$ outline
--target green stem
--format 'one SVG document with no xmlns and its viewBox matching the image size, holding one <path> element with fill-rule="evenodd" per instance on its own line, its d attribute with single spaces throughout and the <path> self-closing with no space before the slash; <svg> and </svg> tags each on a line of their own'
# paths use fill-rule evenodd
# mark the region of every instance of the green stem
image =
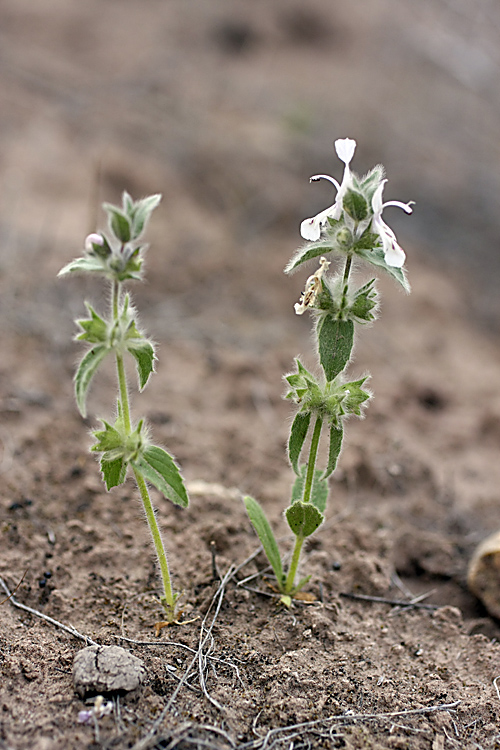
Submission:
<svg viewBox="0 0 500 750">
<path fill-rule="evenodd" d="M 176 598 L 173 593 L 172 588 L 167 557 L 156 518 L 147 487 L 146 483 L 141 473 L 134 469 L 134 474 L 144 507 L 158 559 L 163 583 L 164 593 L 162 599 L 167 615 L 167 619 L 172 622 L 175 618 L 175 604 Z"/>
<path fill-rule="evenodd" d="M 319 443 L 323 421 L 322 417 L 318 416 L 316 420 L 311 442 L 309 454 L 309 458 L 306 477 L 304 486 L 303 501 L 305 503 L 309 502 L 311 494 L 314 477 L 314 473 Z"/>
<path fill-rule="evenodd" d="M 120 284 L 117 280 L 113 280 L 111 290 L 111 304 L 113 320 L 116 323 L 118 319 L 118 305 L 120 290 Z"/>
<path fill-rule="evenodd" d="M 315 424 L 311 441 L 307 471 L 305 482 L 302 502 L 306 503 L 310 502 L 311 495 L 314 478 L 314 474 L 323 420 L 321 416 L 318 416 Z M 285 584 L 285 593 L 289 593 L 293 590 L 295 578 L 305 537 L 297 536 Z"/>
<path fill-rule="evenodd" d="M 349 276 L 352 264 L 352 255 L 348 254 L 346 260 L 343 277 L 342 284 L 342 296 L 340 306 L 340 317 L 342 317 L 343 310 L 344 310 L 347 304 L 348 284 Z"/>
<path fill-rule="evenodd" d="M 289 570 L 287 576 L 285 586 L 285 593 L 290 594 L 293 589 L 295 578 L 298 567 L 301 552 L 305 537 L 297 536 L 296 539 Z"/>
<path fill-rule="evenodd" d="M 167 557 L 146 483 L 142 474 L 134 468 L 135 479 L 139 490 L 158 559 L 163 583 L 164 594 L 162 601 L 167 614 L 167 619 L 172 622 L 175 618 L 175 606 L 176 598 L 173 593 Z M 132 433 L 132 427 L 130 412 L 130 403 L 123 356 L 116 351 L 117 373 L 123 421 L 127 437 Z M 120 284 L 115 281 L 112 286 L 112 296 L 111 301 L 113 320 L 118 322 L 119 310 Z"/>
<path fill-rule="evenodd" d="M 121 408 L 122 408 L 122 415 L 127 436 L 132 432 L 131 424 L 130 410 L 127 383 L 123 357 L 121 354 L 116 353 L 116 357 L 117 371 L 119 387 Z"/>
</svg>

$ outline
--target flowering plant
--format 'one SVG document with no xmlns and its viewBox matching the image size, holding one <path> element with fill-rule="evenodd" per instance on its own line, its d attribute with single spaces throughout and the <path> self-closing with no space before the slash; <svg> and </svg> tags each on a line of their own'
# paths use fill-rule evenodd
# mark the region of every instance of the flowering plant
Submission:
<svg viewBox="0 0 500 750">
<path fill-rule="evenodd" d="M 121 207 L 106 203 L 102 205 L 108 215 L 109 237 L 104 233 L 92 233 L 86 238 L 84 255 L 70 262 L 59 273 L 60 277 L 77 271 L 105 277 L 110 285 L 110 308 L 107 316 L 101 316 L 86 302 L 89 317 L 76 321 L 81 331 L 75 338 L 87 344 L 87 349 L 78 367 L 74 380 L 77 405 L 82 416 L 86 417 L 86 400 L 91 381 L 105 358 L 111 355 L 115 358 L 118 384 L 117 413 L 113 423 L 101 419 L 102 429 L 92 432 L 96 442 L 90 449 L 99 454 L 101 471 L 107 490 L 122 484 L 130 468 L 136 480 L 159 562 L 164 592 L 161 598 L 168 623 L 175 620 L 178 594 L 173 592 L 167 558 L 147 484 L 152 485 L 176 505 L 188 507 L 188 498 L 182 477 L 174 460 L 163 448 L 152 444 L 144 419 L 132 422 L 124 359 L 127 354 L 131 355 L 136 365 L 140 391 L 144 388 L 154 370 L 155 354 L 154 343 L 140 330 L 137 314 L 128 292 L 123 292 L 123 282 L 142 279 L 144 254 L 147 247 L 141 239 L 152 212 L 159 204 L 161 195 L 153 195 L 135 202 L 125 191 Z"/>
<path fill-rule="evenodd" d="M 285 273 L 291 273 L 304 263 L 320 257 L 319 267 L 307 280 L 299 302 L 295 304 L 295 312 L 301 316 L 307 309 L 313 314 L 315 343 L 323 373 L 319 377 L 307 370 L 300 360 L 296 360 L 296 371 L 284 376 L 289 389 L 285 395 L 296 407 L 288 444 L 288 456 L 295 475 L 290 504 L 284 514 L 295 539 L 293 552 L 287 571 L 270 525 L 259 503 L 251 497 L 245 497 L 246 509 L 274 572 L 282 600 L 287 606 L 309 580 L 310 576 L 296 580 L 301 551 L 305 540 L 317 530 L 324 520 L 328 494 L 328 479 L 335 469 L 341 450 L 345 420 L 351 415 L 362 416 L 363 407 L 371 396 L 365 385 L 368 375 L 349 381 L 345 374 L 352 356 L 355 326 L 375 321 L 378 305 L 378 296 L 375 277 L 356 288 L 352 282 L 353 264 L 358 258 L 387 272 L 409 292 L 410 288 L 403 268 L 406 257 L 393 232 L 382 219 L 382 212 L 389 206 L 396 206 L 408 213 L 412 212 L 411 204 L 394 201 L 383 203 L 382 195 L 386 181 L 383 167 L 378 165 L 361 178 L 349 169 L 356 145 L 354 140 L 347 138 L 335 141 L 336 152 L 345 165 L 342 183 L 327 175 L 314 175 L 311 180 L 327 179 L 335 186 L 337 192 L 334 204 L 313 217 L 303 221 L 300 228 L 302 237 L 309 242 L 297 250 L 285 269 Z M 322 470 L 316 468 L 319 443 L 325 431 L 328 436 L 329 444 L 327 466 Z M 343 260 L 343 272 L 330 276 L 326 275 L 331 262 L 325 258 L 328 253 Z M 310 434 L 309 455 L 306 464 L 300 461 L 304 446 Z"/>
</svg>

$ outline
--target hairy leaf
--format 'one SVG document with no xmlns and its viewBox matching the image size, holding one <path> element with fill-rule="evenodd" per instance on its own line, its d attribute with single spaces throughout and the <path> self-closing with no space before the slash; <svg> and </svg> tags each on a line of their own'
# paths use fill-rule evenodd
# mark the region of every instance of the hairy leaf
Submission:
<svg viewBox="0 0 500 750">
<path fill-rule="evenodd" d="M 324 520 L 323 514 L 311 503 L 304 503 L 301 501 L 297 501 L 286 509 L 285 513 L 289 527 L 296 536 L 300 538 L 306 538 L 314 533 Z"/>
<path fill-rule="evenodd" d="M 280 588 L 283 583 L 284 577 L 281 559 L 279 551 L 275 537 L 270 525 L 259 503 L 253 497 L 245 496 L 244 503 L 250 520 L 259 538 L 265 553 L 277 578 Z"/>
<path fill-rule="evenodd" d="M 162 196 L 159 193 L 145 198 L 136 202 L 134 205 L 132 227 L 132 239 L 137 239 L 143 232 L 153 210 L 159 205 Z"/>
<path fill-rule="evenodd" d="M 315 469 L 310 499 L 310 503 L 316 507 L 321 513 L 325 513 L 329 490 L 328 483 L 321 470 Z M 307 470 L 307 465 L 302 465 L 292 488 L 291 504 L 301 501 L 304 493 L 304 486 Z"/>
<path fill-rule="evenodd" d="M 105 452 L 118 449 L 119 448 L 124 448 L 124 436 L 114 427 L 104 420 L 100 420 L 104 426 L 104 430 L 97 430 L 92 433 L 97 441 L 97 443 L 91 447 L 91 451 L 101 452 Z"/>
<path fill-rule="evenodd" d="M 361 287 L 355 293 L 354 298 L 349 308 L 349 316 L 361 322 L 369 322 L 374 320 L 376 316 L 375 309 L 377 306 L 377 292 L 375 288 L 376 279 L 375 277 Z"/>
<path fill-rule="evenodd" d="M 332 474 L 336 467 L 339 455 L 341 451 L 343 435 L 343 430 L 342 426 L 338 427 L 334 424 L 332 424 L 330 430 L 330 440 L 328 464 L 321 478 L 325 480 Z"/>
<path fill-rule="evenodd" d="M 109 226 L 112 233 L 120 242 L 125 243 L 129 242 L 131 238 L 131 226 L 130 221 L 126 214 L 116 206 L 108 203 L 103 203 L 103 209 L 107 212 L 108 216 Z"/>
<path fill-rule="evenodd" d="M 59 271 L 58 276 L 59 277 L 75 272 L 100 273 L 106 273 L 106 267 L 101 260 L 95 257 L 82 257 L 75 259 L 66 265 Z"/>
<path fill-rule="evenodd" d="M 368 214 L 368 206 L 364 197 L 360 192 L 350 189 L 346 193 L 343 199 L 343 206 L 348 215 L 358 222 L 365 220 Z"/>
<path fill-rule="evenodd" d="M 75 376 L 75 394 L 78 408 L 82 416 L 86 417 L 86 397 L 92 379 L 102 361 L 111 349 L 102 344 L 98 344 L 88 350 L 81 361 Z"/>
<path fill-rule="evenodd" d="M 374 265 L 383 269 L 399 283 L 400 283 L 407 293 L 410 293 L 411 288 L 406 276 L 404 269 L 390 266 L 386 263 L 384 253 L 382 247 L 373 247 L 370 249 L 356 249 L 357 256 L 358 255 Z"/>
<path fill-rule="evenodd" d="M 125 481 L 126 476 L 127 464 L 123 457 L 108 461 L 103 457 L 101 460 L 101 469 L 106 487 L 108 491 L 112 488 L 121 484 Z"/>
<path fill-rule="evenodd" d="M 152 372 L 154 372 L 154 364 L 155 356 L 154 349 L 150 341 L 143 339 L 137 339 L 128 339 L 126 343 L 129 353 L 135 358 L 139 380 L 140 391 L 144 388 Z"/>
<path fill-rule="evenodd" d="M 297 475 L 299 475 L 298 462 L 309 427 L 311 416 L 310 412 L 297 414 L 292 425 L 288 445 L 289 455 L 289 459 L 294 470 Z"/>
<path fill-rule="evenodd" d="M 164 496 L 172 502 L 183 507 L 188 507 L 189 501 L 182 477 L 178 468 L 173 458 L 163 449 L 157 446 L 149 446 L 134 460 L 130 462 L 133 467 L 143 475 L 145 479 L 155 486 Z"/>
<path fill-rule="evenodd" d="M 309 242 L 305 245 L 297 250 L 283 271 L 288 274 L 292 272 L 302 264 L 316 258 L 329 252 L 335 248 L 336 246 L 335 240 L 331 237 L 326 235 L 314 242 Z"/>
<path fill-rule="evenodd" d="M 318 320 L 317 327 L 320 361 L 328 381 L 333 380 L 339 373 L 343 371 L 350 358 L 352 350 L 354 337 L 354 325 L 352 320 L 339 320 L 328 314 L 323 314 Z"/>
<path fill-rule="evenodd" d="M 76 338 L 79 340 L 85 340 L 91 343 L 106 343 L 108 336 L 108 323 L 98 315 L 89 303 L 85 303 L 91 317 L 87 319 L 83 319 L 77 320 L 77 324 L 83 329 L 83 333 L 79 334 Z"/>
</svg>

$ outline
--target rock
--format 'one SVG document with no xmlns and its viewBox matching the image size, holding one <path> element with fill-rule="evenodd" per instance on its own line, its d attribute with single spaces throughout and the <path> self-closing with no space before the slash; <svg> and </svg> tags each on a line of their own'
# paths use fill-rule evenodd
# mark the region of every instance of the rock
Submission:
<svg viewBox="0 0 500 750">
<path fill-rule="evenodd" d="M 73 675 L 75 691 L 82 697 L 89 695 L 129 692 L 138 688 L 142 683 L 147 673 L 143 661 L 119 646 L 90 646 L 78 652 L 74 658 L 73 667 Z"/>
<path fill-rule="evenodd" d="M 469 565 L 467 580 L 470 591 L 481 601 L 492 616 L 500 619 L 500 530 L 485 539 L 476 549 Z"/>
</svg>

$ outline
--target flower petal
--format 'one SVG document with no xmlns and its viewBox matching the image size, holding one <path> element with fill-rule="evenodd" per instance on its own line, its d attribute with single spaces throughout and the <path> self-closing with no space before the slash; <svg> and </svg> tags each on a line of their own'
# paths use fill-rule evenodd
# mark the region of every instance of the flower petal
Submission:
<svg viewBox="0 0 500 750">
<path fill-rule="evenodd" d="M 388 266 L 399 268 L 403 267 L 406 259 L 406 255 L 403 249 L 395 242 L 389 246 L 385 254 L 385 260 Z"/>
<path fill-rule="evenodd" d="M 400 268 L 404 265 L 406 258 L 405 253 L 398 243 L 394 233 L 379 216 L 374 219 L 373 229 L 379 234 L 384 252 L 384 257 L 388 266 Z"/>
<path fill-rule="evenodd" d="M 335 204 L 321 212 L 314 217 L 309 218 L 303 221 L 300 226 L 300 233 L 303 238 L 309 241 L 317 241 L 320 237 L 322 227 L 327 223 L 330 216 L 333 218 L 338 218 L 335 216 L 336 210 L 336 202 Z"/>
<path fill-rule="evenodd" d="M 335 142 L 335 148 L 338 156 L 347 166 L 351 161 L 355 151 L 356 145 L 356 141 L 349 138 L 343 139 L 337 139 Z"/>
</svg>

